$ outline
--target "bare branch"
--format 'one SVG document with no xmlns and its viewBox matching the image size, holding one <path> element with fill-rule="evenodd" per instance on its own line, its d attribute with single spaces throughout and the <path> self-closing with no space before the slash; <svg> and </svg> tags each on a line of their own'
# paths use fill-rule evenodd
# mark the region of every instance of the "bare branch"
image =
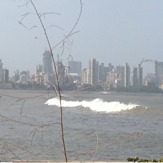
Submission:
<svg viewBox="0 0 163 163">
<path fill-rule="evenodd" d="M 48 29 L 52 27 L 55 27 L 61 30 L 65 30 L 64 29 L 56 25 L 51 25 L 45 28 Z"/>
<path fill-rule="evenodd" d="M 20 116 L 21 117 L 24 106 L 24 105 L 26 101 L 24 99 L 21 107 Z"/>
<path fill-rule="evenodd" d="M 60 45 L 64 40 L 66 40 L 68 37 L 73 36 L 71 35 L 79 22 L 82 12 L 83 6 L 82 0 L 80 0 L 80 10 L 79 15 L 74 25 L 67 35 L 66 34 L 65 38 L 58 42 L 52 49 L 56 48 L 59 44 Z"/>
<path fill-rule="evenodd" d="M 52 14 L 55 15 L 62 15 L 60 13 L 52 12 L 46 12 L 44 13 L 39 13 L 40 17 L 42 16 L 46 17 L 44 16 Z"/>
<path fill-rule="evenodd" d="M 32 146 L 35 135 L 38 131 L 38 128 L 34 129 L 30 132 L 33 133 L 31 143 Z"/>
<path fill-rule="evenodd" d="M 30 0 L 26 0 L 26 3 L 22 5 L 16 6 L 18 7 L 22 7 L 27 6 L 30 2 Z"/>
</svg>

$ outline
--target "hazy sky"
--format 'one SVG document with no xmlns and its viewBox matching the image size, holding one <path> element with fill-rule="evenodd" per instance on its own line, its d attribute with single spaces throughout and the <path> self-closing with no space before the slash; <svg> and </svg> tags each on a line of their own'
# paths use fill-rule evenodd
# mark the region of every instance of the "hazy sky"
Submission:
<svg viewBox="0 0 163 163">
<path fill-rule="evenodd" d="M 140 63 L 143 58 L 163 61 L 163 0 L 83 0 L 83 6 L 82 15 L 75 31 L 81 31 L 69 38 L 69 40 L 65 45 L 65 53 L 60 57 L 65 64 L 67 61 L 67 57 L 71 54 L 75 60 L 81 60 L 84 64 L 84 68 L 88 63 L 88 59 L 94 57 L 100 62 L 104 62 L 106 66 L 109 63 L 113 63 L 113 65 L 123 65 L 126 61 L 132 67 Z M 0 28 L 0 57 L 4 64 L 4 68 L 8 68 L 12 72 L 17 69 L 22 70 L 28 69 L 34 72 L 36 64 L 42 64 L 42 54 L 48 47 L 42 30 L 38 20 L 30 3 L 26 6 L 22 7 L 17 7 L 24 4 L 27 0 L 0 0 L 0 21 L 1 19 Z M 50 12 L 54 12 L 57 14 L 49 14 L 42 17 L 50 39 L 52 46 L 56 44 L 70 31 L 78 16 L 80 9 L 80 5 L 79 0 L 34 0 L 35 3 L 40 13 Z M 23 25 L 29 28 L 36 26 L 29 31 L 19 23 L 23 17 L 23 15 L 29 13 L 22 21 Z M 58 48 L 54 49 L 55 56 L 61 53 L 62 48 L 60 44 Z M 151 63 L 144 63 L 144 66 L 149 66 L 149 71 L 153 71 L 151 67 L 155 66 Z"/>
</svg>

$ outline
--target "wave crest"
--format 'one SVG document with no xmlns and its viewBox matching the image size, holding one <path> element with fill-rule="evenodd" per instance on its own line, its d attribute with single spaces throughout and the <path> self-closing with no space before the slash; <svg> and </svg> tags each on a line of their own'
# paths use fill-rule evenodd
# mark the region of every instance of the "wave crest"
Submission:
<svg viewBox="0 0 163 163">
<path fill-rule="evenodd" d="M 88 108 L 92 110 L 92 111 L 101 112 L 105 112 L 109 113 L 114 112 L 118 112 L 122 111 L 129 110 L 139 107 L 139 105 L 135 104 L 128 103 L 130 104 L 128 104 L 122 103 L 118 101 L 115 101 L 109 102 L 101 100 L 103 99 L 97 98 L 91 101 L 85 101 L 87 100 L 79 101 L 72 101 L 62 100 L 62 107 L 72 107 L 70 108 L 81 106 L 85 108 Z M 54 99 L 50 99 L 44 104 L 50 105 L 54 105 L 59 107 L 60 105 L 59 99 L 57 98 L 52 98 Z"/>
</svg>

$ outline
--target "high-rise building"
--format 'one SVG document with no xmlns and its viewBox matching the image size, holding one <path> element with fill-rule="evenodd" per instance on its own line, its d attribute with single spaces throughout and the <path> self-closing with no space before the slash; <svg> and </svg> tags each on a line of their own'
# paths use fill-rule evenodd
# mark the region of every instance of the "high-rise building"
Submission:
<svg viewBox="0 0 163 163">
<path fill-rule="evenodd" d="M 58 77 L 60 84 L 60 86 L 63 86 L 65 81 L 65 67 L 62 62 L 59 62 L 59 60 L 56 64 L 56 69 Z"/>
<path fill-rule="evenodd" d="M 51 52 L 49 51 L 45 51 L 43 54 L 43 66 L 42 67 L 44 75 L 45 74 L 49 74 L 49 75 L 53 73 L 53 69 L 52 62 Z"/>
<path fill-rule="evenodd" d="M 69 73 L 78 73 L 76 74 L 81 75 L 82 70 L 82 66 L 81 62 L 77 61 L 69 61 L 68 63 Z"/>
<path fill-rule="evenodd" d="M 15 83 L 16 84 L 20 77 L 20 75 L 19 70 L 18 70 L 14 71 L 14 72 L 11 79 L 13 83 Z"/>
<path fill-rule="evenodd" d="M 133 87 L 136 89 L 140 89 L 143 85 L 143 69 L 140 65 L 139 63 L 138 66 L 133 68 Z"/>
<path fill-rule="evenodd" d="M 38 65 L 36 66 L 35 75 L 35 79 L 34 80 L 37 84 L 41 85 L 43 81 L 42 78 L 42 65 Z"/>
<path fill-rule="evenodd" d="M 161 62 L 155 61 L 155 80 L 156 86 L 160 86 L 163 85 L 163 62 Z"/>
<path fill-rule="evenodd" d="M 107 79 L 107 85 L 109 89 L 113 88 L 117 88 L 117 83 L 118 75 L 115 69 L 112 69 L 112 70 L 108 72 Z"/>
<path fill-rule="evenodd" d="M 0 82 L 2 82 L 2 76 L 3 64 L 1 58 L 0 60 Z"/>
<path fill-rule="evenodd" d="M 85 68 L 84 70 L 83 68 L 82 77 L 82 83 L 85 84 L 89 84 L 89 69 Z"/>
<path fill-rule="evenodd" d="M 99 78 L 99 74 L 98 61 L 97 63 L 96 59 L 93 58 L 89 60 L 89 84 L 94 85 L 98 84 Z"/>
<path fill-rule="evenodd" d="M 106 82 L 107 78 L 107 74 L 109 71 L 109 67 L 105 67 L 104 64 L 105 63 L 101 63 L 99 66 L 99 81 L 102 85 L 103 84 Z"/>
<path fill-rule="evenodd" d="M 130 68 L 128 64 L 129 63 L 125 63 L 124 68 L 123 74 L 124 72 L 123 79 L 123 87 L 128 88 L 130 87 Z"/>
<path fill-rule="evenodd" d="M 69 80 L 70 81 L 73 81 L 75 83 L 81 83 L 82 77 L 82 63 L 80 61 L 76 61 L 70 60 L 72 61 L 68 61 L 68 65 L 66 66 L 65 67 L 65 74 Z M 71 80 L 70 79 L 71 77 Z"/>
<path fill-rule="evenodd" d="M 2 82 L 4 83 L 8 83 L 9 81 L 9 70 L 7 69 L 3 69 L 2 72 Z"/>
</svg>

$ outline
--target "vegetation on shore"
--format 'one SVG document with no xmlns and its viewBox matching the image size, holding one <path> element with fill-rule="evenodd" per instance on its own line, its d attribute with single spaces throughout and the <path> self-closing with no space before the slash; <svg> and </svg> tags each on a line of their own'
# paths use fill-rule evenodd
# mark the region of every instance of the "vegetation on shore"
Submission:
<svg viewBox="0 0 163 163">
<path fill-rule="evenodd" d="M 129 162 L 163 162 L 163 158 L 158 160 L 156 159 L 144 159 L 137 157 L 130 157 L 126 160 Z"/>
</svg>

